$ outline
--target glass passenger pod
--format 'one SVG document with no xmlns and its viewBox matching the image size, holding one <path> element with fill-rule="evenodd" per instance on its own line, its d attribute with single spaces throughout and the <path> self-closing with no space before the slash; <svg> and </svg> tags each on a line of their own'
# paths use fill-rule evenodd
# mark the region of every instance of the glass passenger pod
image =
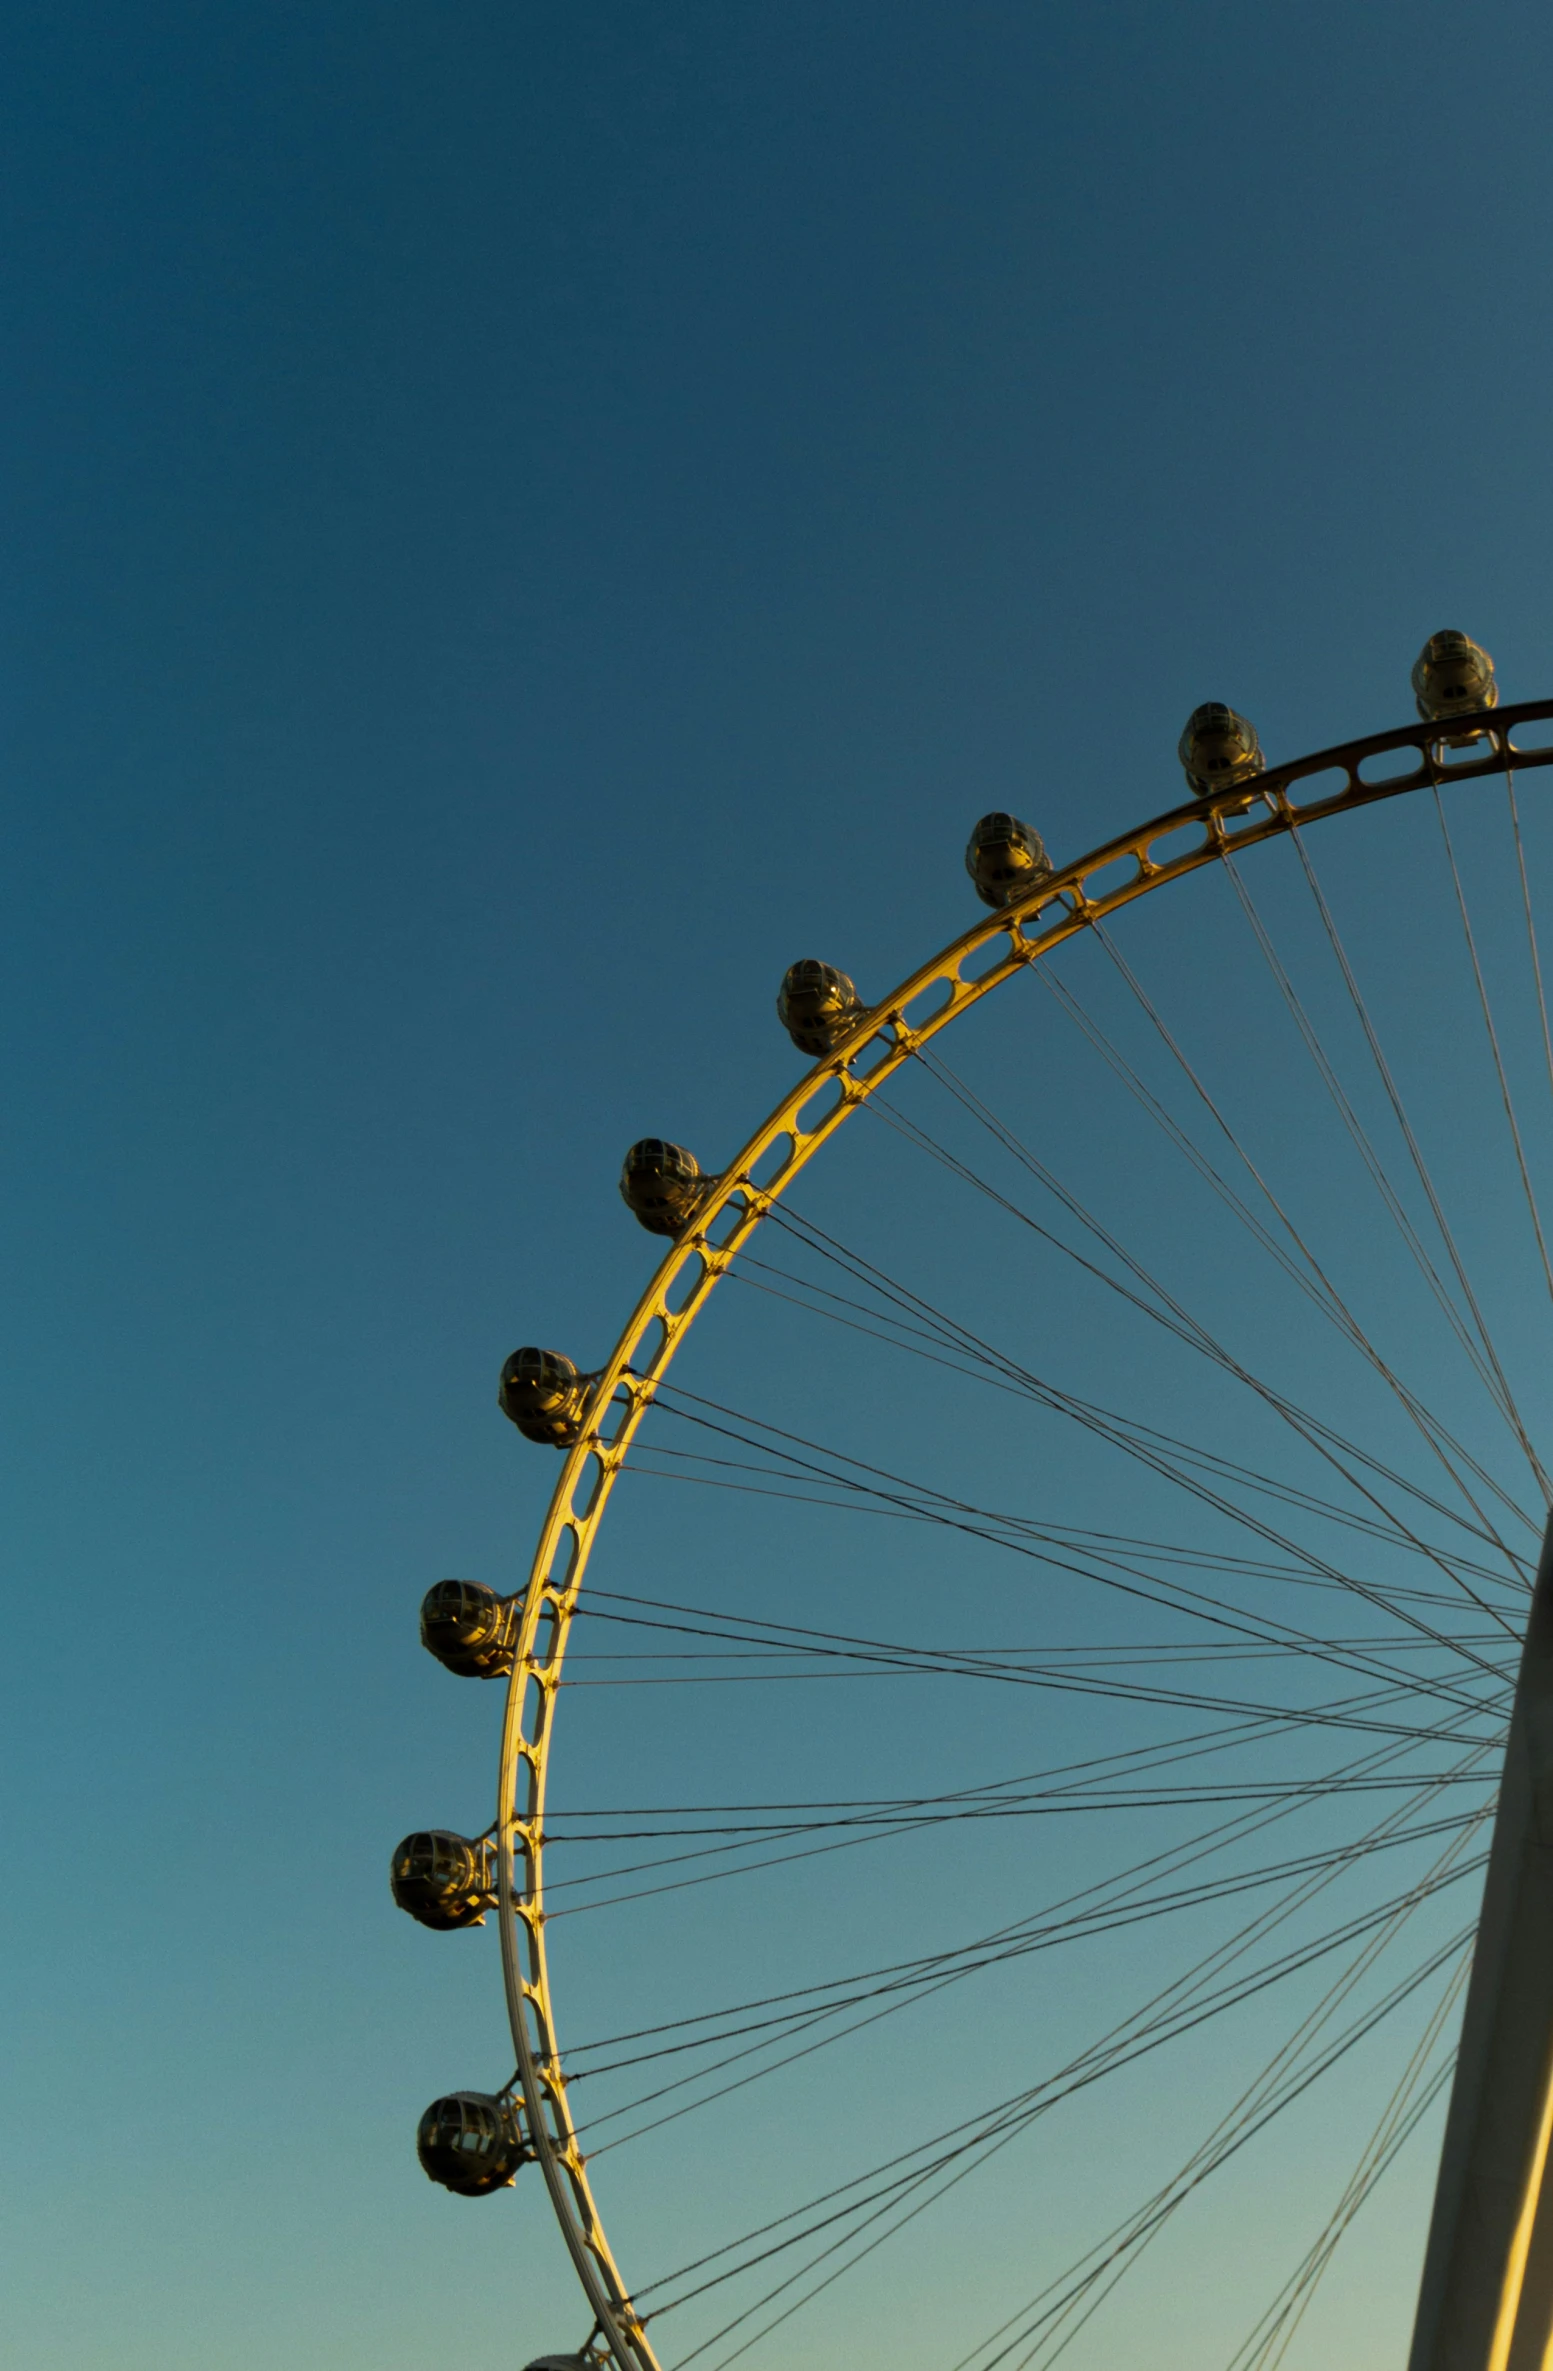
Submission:
<svg viewBox="0 0 1553 2371">
<path fill-rule="evenodd" d="M 420 2119 L 415 2142 L 420 2163 L 429 2178 L 461 2196 L 483 2197 L 511 2183 L 517 2171 L 531 2156 L 512 2105 L 500 2098 L 475 2092 L 457 2092 L 432 2102 Z"/>
<path fill-rule="evenodd" d="M 421 1644 L 447 1669 L 461 1676 L 489 1677 L 509 1674 L 514 1659 L 509 1634 L 513 1599 L 502 1598 L 480 1582 L 446 1578 L 433 1585 L 422 1602 L 420 1621 Z"/>
<path fill-rule="evenodd" d="M 571 1446 L 580 1437 L 588 1387 L 594 1378 L 582 1375 L 568 1358 L 546 1349 L 526 1345 L 511 1353 L 501 1371 L 498 1399 L 502 1411 L 527 1439 L 562 1449 Z"/>
<path fill-rule="evenodd" d="M 1459 630 L 1443 630 L 1429 637 L 1412 669 L 1411 681 L 1419 716 L 1428 723 L 1492 710 L 1499 698 L 1493 663 L 1488 653 Z M 1467 732 L 1447 737 L 1447 747 L 1462 748 L 1483 737 L 1481 733 Z"/>
<path fill-rule="evenodd" d="M 1039 835 L 1017 818 L 1006 813 L 992 813 L 982 817 L 972 831 L 965 853 L 965 866 L 982 902 L 995 910 L 1014 902 L 1054 869 Z"/>
<path fill-rule="evenodd" d="M 1223 703 L 1211 702 L 1196 707 L 1184 728 L 1178 746 L 1178 755 L 1189 786 L 1195 796 L 1207 798 L 1251 780 L 1264 771 L 1265 762 L 1256 731 L 1249 721 Z M 1250 806 L 1249 797 L 1240 806 Z"/>
<path fill-rule="evenodd" d="M 525 2366 L 525 2371 L 596 2371 L 595 2359 L 585 2354 L 542 2355 Z"/>
<path fill-rule="evenodd" d="M 677 1237 L 692 1220 L 711 1182 L 704 1177 L 694 1156 L 686 1148 L 659 1138 L 646 1138 L 632 1145 L 626 1154 L 620 1179 L 620 1194 L 645 1230 L 669 1238 Z"/>
<path fill-rule="evenodd" d="M 828 1053 L 847 1035 L 865 1009 L 850 978 L 838 969 L 812 958 L 795 962 L 786 972 L 776 1001 L 779 1019 L 798 1050 L 815 1057 Z"/>
<path fill-rule="evenodd" d="M 489 1846 L 448 1831 L 421 1831 L 404 1838 L 391 1857 L 390 1882 L 394 1903 L 419 1923 L 435 1931 L 451 1931 L 484 1923 L 485 1912 L 496 1904 Z"/>
</svg>

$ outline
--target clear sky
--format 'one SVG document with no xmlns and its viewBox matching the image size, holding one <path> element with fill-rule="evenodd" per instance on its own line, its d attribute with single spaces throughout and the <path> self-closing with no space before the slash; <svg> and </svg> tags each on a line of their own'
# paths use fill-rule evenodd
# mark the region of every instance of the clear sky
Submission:
<svg viewBox="0 0 1553 2371">
<path fill-rule="evenodd" d="M 15 0 L 0 28 L 0 479 L 4 497 L 6 1778 L 16 1877 L 1 1964 L 9 2358 L 22 2371 L 493 2371 L 586 2335 L 538 2183 L 478 2207 L 433 2190 L 414 2164 L 414 2119 L 435 2093 L 509 2072 L 493 1935 L 433 1939 L 392 1909 L 386 1855 L 407 1828 L 488 1819 L 497 1705 L 420 1654 L 417 1600 L 443 1572 L 517 1586 L 555 1468 L 500 1421 L 495 1372 L 518 1340 L 601 1359 L 651 1265 L 614 1188 L 623 1147 L 661 1130 L 719 1164 L 795 1075 L 771 1002 L 787 962 L 822 954 L 876 995 L 976 916 L 959 861 L 969 823 L 1007 805 L 1066 857 L 1181 796 L 1174 738 L 1197 700 L 1233 698 L 1277 757 L 1406 721 L 1408 665 L 1426 633 L 1459 624 L 1493 651 L 1507 699 L 1553 694 L 1551 33 L 1542 7 L 1226 0 L 552 7 L 535 0 L 57 7 Z M 608 2161 L 625 2231 L 661 2271 L 954 2118 L 958 2057 L 974 2106 L 1034 2077 L 1149 1975 L 1146 1955 L 1054 1980 L 1037 2019 L 1017 1984 L 813 2083 Z M 910 2326 L 800 2319 L 752 2361 L 947 2366 L 1196 2143 L 1218 2062 L 1207 2047 L 1175 2077 L 981 2178 L 915 2254 Z M 643 1690 L 628 1718 L 585 1699 L 558 1786 L 579 1807 L 823 1795 L 893 1795 L 924 1783 L 917 1714 L 775 1687 Z M 896 1847 L 888 1874 L 722 1888 L 556 1945 L 590 2036 L 776 1988 L 816 1930 L 826 1973 L 907 1955 L 923 1881 Z M 832 1355 L 781 1315 L 722 1321 L 688 1387 L 910 1463 L 942 1441 L 1003 1505 L 1029 1505 L 1012 1433 Z M 838 1605 L 825 1535 L 752 1499 L 691 1517 L 644 1483 L 609 1551 L 610 1587 L 823 1624 Z M 1185 2246 L 1125 2329 L 1167 2371 L 1227 2358 L 1332 2203 L 1318 2117 L 1272 2153 L 1223 2311 Z M 900 1149 L 879 1135 L 805 1207 L 991 1323 L 1054 1332 L 1051 1304 L 895 1180 Z M 1325 2371 L 1401 2362 L 1430 2176 L 1424 2140 L 1360 2224 L 1343 2319 L 1310 2325 Z M 1178 1209 L 1067 1068 L 993 1032 L 967 1057 L 1119 1212 Z M 943 1788 L 1138 1742 L 1133 1716 L 984 1708 L 956 1713 Z M 1201 898 L 1135 940 L 1227 1066 L 1257 1072 L 1255 1032 L 1220 1003 L 1230 907 Z M 949 1941 L 1056 1896 L 1090 1845 L 1048 1837 L 964 1852 Z M 927 1548 L 858 1552 L 842 1628 L 942 1641 L 948 1576 Z M 1420 848 L 1361 838 L 1345 922 L 1412 953 Z M 1508 1276 L 1467 1121 L 1440 1137 L 1540 1413 L 1538 1326 Z M 1115 1635 L 1120 1616 L 1053 1600 L 1042 1618 L 979 1584 L 954 1633 L 996 1646 Z M 1070 1387 L 1116 1398 L 1117 1343 L 1072 1303 Z M 1450 1068 L 1469 1027 L 1396 1003 L 1404 1057 Z M 1269 1078 L 1252 1109 L 1274 1134 L 1290 1108 Z M 1078 1455 L 1063 1520 L 1101 1487 Z M 1190 1402 L 1163 1350 L 1144 1380 Z"/>
</svg>

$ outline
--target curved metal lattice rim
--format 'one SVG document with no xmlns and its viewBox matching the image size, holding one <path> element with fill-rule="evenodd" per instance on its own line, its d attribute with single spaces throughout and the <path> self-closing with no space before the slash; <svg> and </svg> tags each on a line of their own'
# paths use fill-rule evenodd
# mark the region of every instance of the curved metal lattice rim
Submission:
<svg viewBox="0 0 1553 2371">
<path fill-rule="evenodd" d="M 1044 876 L 1023 898 L 981 919 L 869 1011 L 787 1094 L 709 1191 L 657 1270 L 598 1377 L 581 1438 L 569 1449 L 539 1536 L 517 1623 L 498 1774 L 498 1872 L 504 1985 L 532 2143 L 585 2294 L 620 2371 L 660 2371 L 609 2247 L 571 2119 L 555 2030 L 544 1939 L 542 1821 L 552 1719 L 570 1625 L 592 1545 L 632 1437 L 680 1343 L 721 1276 L 810 1159 L 912 1054 L 992 991 L 1096 920 L 1243 847 L 1403 794 L 1553 764 L 1553 747 L 1516 748 L 1514 728 L 1553 717 L 1553 699 L 1437 722 L 1411 725 L 1295 759 L 1234 788 L 1181 805 Z M 1385 773 L 1364 770 L 1391 753 L 1413 751 L 1416 762 Z M 1007 949 L 979 968 L 970 968 L 1001 937 Z M 1464 728 L 1475 737 L 1452 748 Z"/>
</svg>

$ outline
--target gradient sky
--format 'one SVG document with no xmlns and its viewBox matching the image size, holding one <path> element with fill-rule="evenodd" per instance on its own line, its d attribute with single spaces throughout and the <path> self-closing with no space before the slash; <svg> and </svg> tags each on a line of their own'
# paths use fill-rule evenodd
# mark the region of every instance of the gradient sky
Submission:
<svg viewBox="0 0 1553 2371">
<path fill-rule="evenodd" d="M 660 1129 L 722 1160 L 794 1076 L 770 998 L 795 955 L 828 955 L 876 993 L 972 919 L 958 853 L 977 813 L 1008 804 L 1065 855 L 1177 800 L 1174 736 L 1199 698 L 1233 697 L 1279 756 L 1406 720 L 1406 667 L 1427 632 L 1459 623 L 1489 645 L 1509 699 L 1551 693 L 1553 32 L 1533 5 L 982 4 L 457 5 L 16 5 L 0 30 L 6 811 L 6 1788 L 18 1881 L 0 1975 L 7 2040 L 7 2322 L 17 2371 L 386 2371 L 520 2363 L 584 2334 L 538 2188 L 474 2211 L 430 2189 L 413 2163 L 413 2120 L 437 2090 L 506 2076 L 494 1952 L 443 1952 L 388 1903 L 387 1850 L 417 1823 L 482 1824 L 495 1705 L 437 1674 L 415 1645 L 418 1596 L 443 1571 L 515 1585 L 554 1470 L 494 1413 L 496 1367 L 519 1339 L 601 1358 L 649 1267 L 613 1182 L 624 1145 Z M 1426 2166 L 1396 2210 L 1374 2209 L 1390 2311 L 1413 2279 Z M 778 1382 L 802 1397 L 801 1353 L 775 1343 Z M 621 1802 L 623 1747 L 588 1799 Z"/>
</svg>

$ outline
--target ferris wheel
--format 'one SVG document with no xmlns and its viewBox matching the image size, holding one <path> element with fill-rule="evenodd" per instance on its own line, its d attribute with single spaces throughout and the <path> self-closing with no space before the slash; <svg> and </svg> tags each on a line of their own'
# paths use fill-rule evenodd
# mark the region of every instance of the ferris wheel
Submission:
<svg viewBox="0 0 1553 2371">
<path fill-rule="evenodd" d="M 1273 2371 L 1295 2345 L 1342 2240 L 1450 2086 L 1465 2013 L 1413 2371 L 1522 2371 L 1553 2326 L 1553 2243 L 1539 2216 L 1553 2110 L 1537 1954 L 1553 1944 L 1553 1873 L 1541 1869 L 1538 1626 L 1514 1692 L 1553 1484 L 1546 1340 L 1553 1267 L 1535 1184 L 1553 1150 L 1553 1054 L 1532 886 L 1553 830 L 1516 783 L 1553 760 L 1553 699 L 1502 707 L 1487 653 L 1455 631 L 1431 637 L 1412 672 L 1418 722 L 1270 767 L 1247 718 L 1218 703 L 1197 708 L 1179 742 L 1188 801 L 1063 865 L 1010 813 L 983 816 L 964 855 L 984 915 L 877 1002 L 819 959 L 787 971 L 777 1015 L 811 1067 L 721 1170 L 656 1137 L 630 1147 L 619 1191 L 666 1253 L 600 1366 L 525 1346 L 500 1370 L 501 1411 L 562 1465 L 523 1588 L 443 1579 L 424 1598 L 422 1643 L 452 1673 L 507 1682 L 494 1820 L 480 1836 L 425 1829 L 392 1856 L 394 1900 L 432 1930 L 496 1922 L 516 2070 L 499 2090 L 449 2092 L 425 2111 L 416 2144 L 427 2175 L 467 2198 L 542 2179 L 586 2298 L 587 2338 L 531 2371 L 719 2371 L 772 2337 L 829 2352 L 870 2331 L 894 2358 L 961 2371 L 1075 2369 L 1163 2263 L 1168 2294 L 1203 2248 L 1220 2264 L 1226 2371 Z M 584 1800 L 606 1738 L 611 1785 L 609 1803 Z M 1259 2165 L 1275 2196 L 1253 2227 Z"/>
</svg>

